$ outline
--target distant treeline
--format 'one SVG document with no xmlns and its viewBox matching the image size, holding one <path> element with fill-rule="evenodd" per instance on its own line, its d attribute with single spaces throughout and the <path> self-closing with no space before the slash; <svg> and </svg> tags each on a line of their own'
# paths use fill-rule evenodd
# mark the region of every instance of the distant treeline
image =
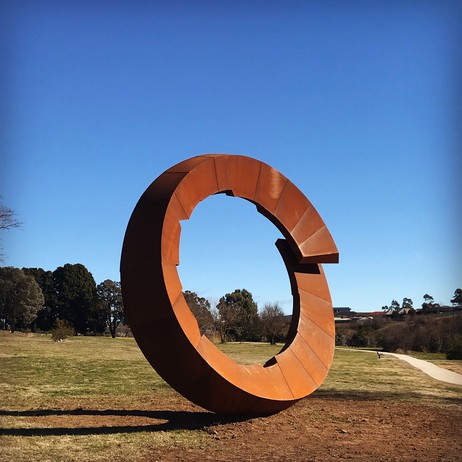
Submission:
<svg viewBox="0 0 462 462">
<path fill-rule="evenodd" d="M 129 328 L 125 323 L 122 294 L 120 283 L 108 279 L 97 285 L 91 273 L 81 264 L 67 264 L 51 272 L 40 268 L 26 268 L 0 267 L 0 327 L 4 329 L 43 332 L 53 331 L 57 326 L 69 328 L 75 333 L 83 335 L 108 334 L 112 336 L 129 332 Z M 380 348 L 391 352 L 398 349 L 447 353 L 449 357 L 462 357 L 462 312 L 445 317 L 431 315 L 439 310 L 432 297 L 426 294 L 422 306 L 424 316 L 416 314 L 410 299 L 404 299 L 401 306 L 394 299 L 389 307 L 383 307 L 384 316 L 374 319 L 360 320 L 337 326 L 335 344 L 361 347 Z M 216 341 L 267 341 L 271 343 L 284 341 L 289 328 L 290 316 L 285 316 L 278 304 L 267 304 L 260 311 L 251 293 L 245 289 L 237 289 L 224 295 L 215 307 L 211 307 L 210 302 L 191 291 L 184 291 L 185 300 L 194 314 L 201 332 Z M 452 300 L 453 305 L 461 305 L 462 289 L 457 289 Z"/>
<path fill-rule="evenodd" d="M 120 282 L 106 280 L 97 285 L 91 273 L 81 264 L 67 264 L 52 271 L 46 271 L 41 268 L 26 268 L 0 267 L 0 322 L 3 329 L 40 331 L 45 332 L 52 330 L 56 324 L 57 320 L 65 321 L 79 334 L 100 334 L 107 332 L 114 336 L 117 327 L 124 319 Z"/>
<path fill-rule="evenodd" d="M 122 294 L 120 283 L 108 279 L 97 285 L 91 273 L 81 264 L 66 264 L 53 271 L 47 271 L 41 268 L 26 268 L 0 267 L 0 328 L 12 330 L 29 330 L 35 332 L 48 332 L 64 325 L 80 335 L 95 335 L 109 333 L 114 337 L 120 332 L 127 333 L 129 328 L 125 323 Z M 216 307 L 211 307 L 209 301 L 190 291 L 184 291 L 185 299 L 196 318 L 201 332 L 222 342 L 232 341 L 258 341 L 265 340 L 273 343 L 284 340 L 287 332 L 289 321 L 278 304 L 268 304 L 260 311 L 250 292 L 245 289 L 238 289 L 221 297 Z"/>
<path fill-rule="evenodd" d="M 414 312 L 405 316 L 393 317 L 383 317 L 372 319 L 364 319 L 336 325 L 336 346 L 346 346 L 376 348 L 386 351 L 417 351 L 437 353 L 445 353 L 448 359 L 462 359 L 462 312 L 458 311 L 444 316 L 433 314 L 418 315 Z"/>
</svg>

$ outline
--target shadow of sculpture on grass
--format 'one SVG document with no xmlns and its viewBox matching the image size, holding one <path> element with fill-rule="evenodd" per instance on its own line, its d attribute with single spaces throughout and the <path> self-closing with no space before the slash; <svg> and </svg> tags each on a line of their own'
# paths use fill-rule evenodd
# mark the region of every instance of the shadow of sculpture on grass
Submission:
<svg viewBox="0 0 462 462">
<path fill-rule="evenodd" d="M 150 411 L 144 410 L 116 410 L 112 409 L 102 410 L 89 410 L 79 408 L 71 410 L 43 409 L 19 411 L 9 410 L 0 410 L 0 416 L 21 417 L 71 416 L 101 416 L 140 417 L 152 419 L 160 422 L 142 425 L 102 426 L 68 427 L 39 427 L 17 428 L 0 428 L 0 436 L 42 436 L 85 435 L 97 435 L 123 433 L 150 432 L 184 430 L 204 430 L 212 426 L 248 420 L 255 416 L 240 417 L 222 416 L 208 412 L 173 411 L 167 410 Z"/>
</svg>

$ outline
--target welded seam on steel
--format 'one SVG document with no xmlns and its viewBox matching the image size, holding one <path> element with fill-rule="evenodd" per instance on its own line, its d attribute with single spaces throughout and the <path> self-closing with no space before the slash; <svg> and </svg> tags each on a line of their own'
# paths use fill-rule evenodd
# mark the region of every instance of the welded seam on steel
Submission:
<svg viewBox="0 0 462 462">
<path fill-rule="evenodd" d="M 125 236 L 121 261 L 121 279 L 126 316 L 135 337 L 143 353 L 154 368 L 171 386 L 191 401 L 211 411 L 227 414 L 242 414 L 273 413 L 286 408 L 313 392 L 324 380 L 332 363 L 335 333 L 331 298 L 321 263 L 338 262 L 338 250 L 325 224 L 311 203 L 285 176 L 263 162 L 244 156 L 221 154 L 210 154 L 190 158 L 172 167 L 157 178 L 142 195 L 132 214 Z M 286 344 L 280 352 L 263 365 L 241 365 L 223 354 L 205 336 L 201 336 L 197 322 L 186 303 L 177 270 L 181 228 L 180 221 L 188 219 L 199 202 L 216 193 L 225 193 L 248 200 L 256 205 L 258 210 L 279 228 L 285 239 L 278 240 L 277 245 L 288 271 L 294 298 L 293 321 Z"/>
</svg>

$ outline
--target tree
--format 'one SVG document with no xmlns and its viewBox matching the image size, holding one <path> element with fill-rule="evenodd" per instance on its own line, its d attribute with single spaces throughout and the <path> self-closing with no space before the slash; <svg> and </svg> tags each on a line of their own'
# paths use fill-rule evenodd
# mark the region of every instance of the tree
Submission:
<svg viewBox="0 0 462 462">
<path fill-rule="evenodd" d="M 248 341 L 258 339 L 258 324 L 259 320 L 258 313 L 258 306 L 254 301 L 251 293 L 245 289 L 237 289 L 233 292 L 227 294 L 221 298 L 217 306 L 219 320 L 225 320 L 227 335 L 231 335 L 236 341 Z M 232 320 L 233 326 L 226 325 Z"/>
<path fill-rule="evenodd" d="M 402 308 L 413 308 L 413 303 L 412 299 L 408 298 L 405 297 L 404 299 L 403 297 Z"/>
<path fill-rule="evenodd" d="M 98 314 L 96 292 L 96 285 L 93 277 L 83 264 L 66 264 L 62 267 L 58 267 L 53 273 L 53 283 L 55 292 L 58 316 L 61 319 L 69 322 L 76 332 L 83 334 L 91 330 L 95 331 L 104 330 L 104 326 L 98 318 Z"/>
<path fill-rule="evenodd" d="M 437 310 L 440 306 L 439 304 L 434 302 L 434 298 L 430 295 L 426 293 L 423 297 L 424 299 L 424 303 L 422 303 L 422 310 L 425 312 L 433 312 Z"/>
<path fill-rule="evenodd" d="M 72 336 L 75 334 L 74 330 L 67 321 L 62 320 L 58 318 L 55 322 L 54 328 L 51 331 L 52 341 L 56 342 L 60 342 L 64 341 L 67 337 Z"/>
<path fill-rule="evenodd" d="M 199 328 L 201 335 L 211 336 L 215 330 L 215 325 L 213 317 L 211 311 L 211 307 L 210 302 L 206 299 L 197 295 L 197 293 L 187 290 L 182 293 L 188 305 L 195 317 L 198 323 Z"/>
<path fill-rule="evenodd" d="M 214 325 L 220 336 L 221 343 L 225 343 L 235 335 L 240 335 L 240 324 L 241 314 L 238 307 L 233 304 L 224 302 L 222 298 L 220 301 L 215 310 L 212 310 L 212 316 L 214 321 Z"/>
<path fill-rule="evenodd" d="M 458 334 L 457 334 L 450 340 L 446 354 L 446 358 L 450 360 L 458 360 L 462 359 L 462 335 Z"/>
<path fill-rule="evenodd" d="M 7 207 L 0 202 L 0 230 L 8 230 L 6 229 L 16 228 L 20 227 L 22 223 L 16 219 L 15 214 L 12 210 Z"/>
<path fill-rule="evenodd" d="M 12 228 L 16 228 L 21 227 L 22 223 L 16 219 L 15 214 L 12 210 L 7 207 L 0 201 L 0 230 L 7 230 Z M 3 261 L 3 254 L 0 253 L 0 261 Z"/>
<path fill-rule="evenodd" d="M 454 293 L 454 297 L 451 300 L 451 304 L 452 302 L 453 306 L 458 306 L 462 305 L 462 289 L 458 288 L 457 288 Z"/>
<path fill-rule="evenodd" d="M 374 346 L 374 337 L 372 331 L 364 326 L 360 326 L 358 330 L 354 333 L 349 342 L 347 346 L 359 347 L 363 347 Z"/>
<path fill-rule="evenodd" d="M 116 333 L 116 329 L 120 323 L 124 322 L 124 316 L 122 295 L 120 283 L 108 279 L 97 286 L 97 297 L 100 303 L 106 324 L 112 337 L 115 338 Z"/>
<path fill-rule="evenodd" d="M 431 295 L 427 294 L 423 295 L 424 303 L 422 303 L 422 307 L 423 311 L 430 311 L 430 309 L 434 301 L 433 297 Z"/>
<path fill-rule="evenodd" d="M 2 267 L 0 270 L 0 317 L 3 321 L 3 327 L 6 329 L 9 324 L 11 331 L 15 331 L 16 328 L 26 328 L 36 319 L 38 310 L 43 306 L 44 298 L 41 289 L 32 276 L 26 275 L 21 269 L 10 267 Z"/>
<path fill-rule="evenodd" d="M 262 330 L 264 334 L 268 340 L 272 345 L 276 343 L 276 339 L 281 336 L 284 336 L 284 332 L 289 324 L 286 319 L 283 311 L 277 303 L 273 305 L 271 304 L 266 304 L 263 309 L 260 315 Z"/>
<path fill-rule="evenodd" d="M 46 271 L 41 268 L 23 268 L 22 270 L 28 275 L 33 277 L 40 287 L 44 297 L 44 303 L 42 308 L 37 312 L 37 319 L 34 321 L 35 327 L 42 331 L 50 331 L 54 326 L 58 317 L 58 313 L 56 296 L 56 292 L 54 288 L 53 271 Z"/>
<path fill-rule="evenodd" d="M 401 308 L 399 303 L 395 300 L 392 300 L 391 304 L 390 305 L 391 311 L 392 309 L 392 314 L 398 314 Z"/>
<path fill-rule="evenodd" d="M 415 314 L 415 311 L 413 307 L 413 303 L 412 299 L 408 298 L 404 297 L 406 298 L 403 298 L 402 305 L 403 314 Z"/>
</svg>

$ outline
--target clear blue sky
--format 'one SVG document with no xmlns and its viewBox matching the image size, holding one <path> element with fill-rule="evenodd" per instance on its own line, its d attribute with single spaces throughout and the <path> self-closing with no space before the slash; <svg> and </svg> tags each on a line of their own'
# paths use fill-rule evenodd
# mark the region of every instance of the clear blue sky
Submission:
<svg viewBox="0 0 462 462">
<path fill-rule="evenodd" d="M 5 265 L 52 270 L 67 263 L 83 263 L 98 283 L 108 278 L 119 281 L 119 259 L 125 228 L 137 200 L 150 183 L 167 168 L 188 157 L 204 153 L 233 153 L 252 156 L 277 168 L 306 194 L 326 222 L 340 251 L 340 265 L 325 265 L 334 305 L 374 311 L 396 298 L 411 297 L 419 307 L 426 292 L 442 303 L 448 303 L 456 288 L 462 286 L 461 216 L 461 2 L 451 1 L 286 1 L 132 1 L 5 1 L 0 2 L 1 75 L 0 191 L 4 204 L 15 210 L 24 227 L 1 233 Z M 237 288 L 248 288 L 262 308 L 265 302 L 280 302 L 288 313 L 291 306 L 288 279 L 274 244 L 279 232 L 246 201 L 218 196 L 202 202 L 182 230 L 180 272 L 183 286 L 213 300 Z"/>
</svg>

